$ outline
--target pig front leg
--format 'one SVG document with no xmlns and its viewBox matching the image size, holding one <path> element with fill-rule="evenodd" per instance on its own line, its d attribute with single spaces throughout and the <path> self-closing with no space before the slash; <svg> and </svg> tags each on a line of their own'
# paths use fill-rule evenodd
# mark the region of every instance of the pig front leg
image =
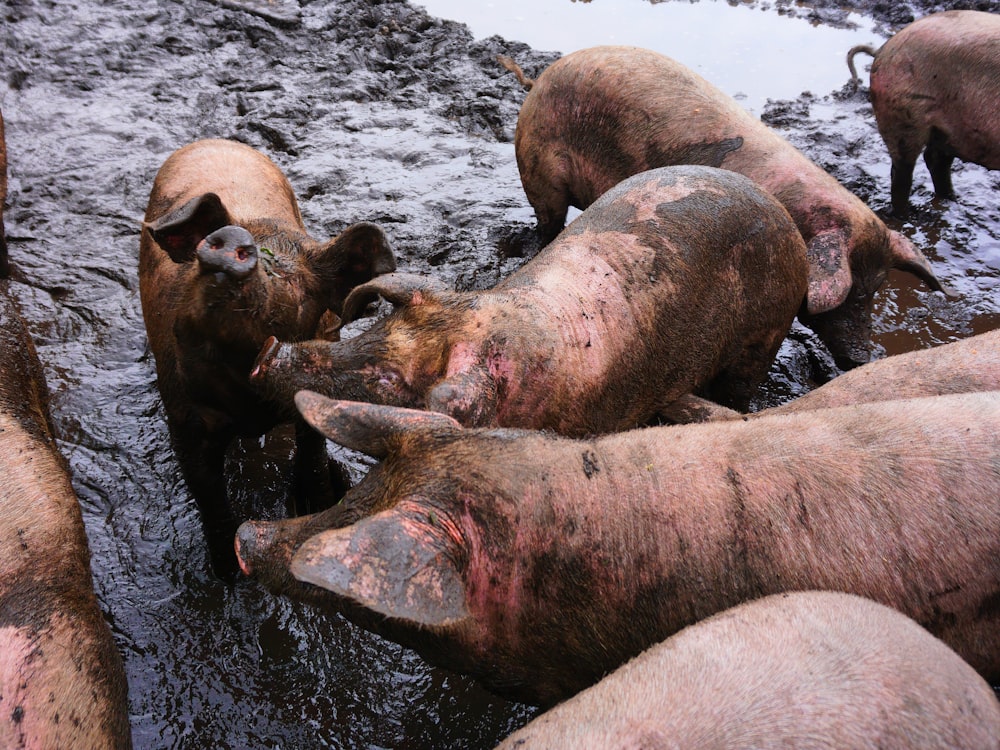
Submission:
<svg viewBox="0 0 1000 750">
<path fill-rule="evenodd" d="M 294 484 L 291 512 L 297 516 L 309 515 L 329 508 L 341 498 L 351 486 L 350 480 L 343 466 L 338 462 L 330 459 L 327 453 L 325 438 L 300 419 L 296 419 L 295 426 Z"/>
<path fill-rule="evenodd" d="M 237 524 L 228 500 L 224 471 L 225 450 L 235 435 L 228 432 L 222 433 L 209 431 L 197 416 L 188 414 L 184 419 L 168 419 L 174 451 L 179 463 L 186 483 L 198 506 L 212 569 L 217 576 L 225 581 L 234 579 L 238 571 L 232 551 L 232 540 Z"/>
</svg>

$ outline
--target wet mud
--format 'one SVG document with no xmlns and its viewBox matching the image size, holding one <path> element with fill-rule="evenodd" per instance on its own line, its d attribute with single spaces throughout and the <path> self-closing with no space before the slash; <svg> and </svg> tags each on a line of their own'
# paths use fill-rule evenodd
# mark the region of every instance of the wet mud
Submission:
<svg viewBox="0 0 1000 750">
<path fill-rule="evenodd" d="M 306 225 L 315 236 L 332 236 L 354 221 L 377 221 L 391 238 L 401 270 L 430 273 L 461 289 L 490 287 L 525 262 L 533 217 L 520 186 L 511 143 L 523 89 L 493 58 L 507 53 L 533 76 L 560 55 L 496 37 L 476 41 L 464 25 L 429 17 L 421 8 L 401 1 L 285 2 L 278 0 L 6 0 L 0 43 L 0 104 L 6 124 L 10 178 L 5 218 L 12 269 L 10 288 L 35 338 L 53 396 L 53 418 L 83 507 L 98 595 L 126 663 L 134 741 L 141 748 L 489 747 L 534 716 L 534 709 L 500 700 L 465 678 L 430 668 L 412 653 L 346 623 L 269 595 L 251 581 L 222 582 L 212 575 L 197 511 L 171 450 L 139 307 L 137 261 L 140 222 L 155 172 L 172 150 L 199 137 L 235 138 L 264 151 L 285 170 L 299 198 Z M 1000 327 L 1000 175 L 971 165 L 955 165 L 956 202 L 935 201 L 921 163 L 915 175 L 914 212 L 905 222 L 888 219 L 926 252 L 940 277 L 961 294 L 951 302 L 897 273 L 877 299 L 876 340 L 879 355 L 925 347 Z M 763 118 L 885 216 L 889 203 L 889 165 L 864 88 L 852 90 L 844 65 L 844 89 L 767 104 Z M 284 512 L 290 436 L 281 433 L 264 442 L 240 445 L 230 460 L 231 492 L 246 515 L 271 518 Z M 808 330 L 795 327 L 756 406 L 781 403 L 833 374 L 832 362 Z M 999 11 L 997 2 L 917 2 L 850 5 L 891 31 L 928 11 L 954 7 Z M 836 0 L 802 4 L 776 0 L 774 11 L 815 15 L 816 23 L 837 24 L 847 4 Z M 368 469 L 364 459 L 338 450 L 356 478 Z"/>
</svg>

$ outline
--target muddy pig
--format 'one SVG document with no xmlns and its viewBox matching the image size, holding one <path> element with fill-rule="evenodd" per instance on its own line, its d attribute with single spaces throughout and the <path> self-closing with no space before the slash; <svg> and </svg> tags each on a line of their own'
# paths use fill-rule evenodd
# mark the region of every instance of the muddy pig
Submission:
<svg viewBox="0 0 1000 750">
<path fill-rule="evenodd" d="M 124 667 L 98 603 L 91 576 L 89 551 L 79 504 L 72 487 L 68 468 L 57 448 L 49 420 L 47 387 L 35 349 L 7 291 L 0 287 L 0 527 L 0 748 L 130 748 L 131 744 Z"/>
<path fill-rule="evenodd" d="M 787 403 L 748 415 L 699 399 L 689 397 L 675 404 L 667 416 L 674 421 L 683 422 L 746 418 L 862 403 L 966 392 L 1000 390 L 1000 329 L 946 344 L 883 358 L 842 374 L 812 391 Z M 681 409 L 686 410 L 687 417 L 682 416 Z"/>
<path fill-rule="evenodd" d="M 334 239 L 319 243 L 306 233 L 292 188 L 280 169 L 266 156 L 245 145 L 229 140 L 204 140 L 187 145 L 171 155 L 160 168 L 152 187 L 141 240 L 139 268 L 142 309 L 150 346 L 155 357 L 158 382 L 175 449 L 189 487 L 200 504 L 208 535 L 217 539 L 228 558 L 235 525 L 230 517 L 223 474 L 225 449 L 235 436 L 257 436 L 296 416 L 257 394 L 247 379 L 255 359 L 268 336 L 275 335 L 294 341 L 315 337 L 321 317 L 329 311 L 337 315 L 351 288 L 395 267 L 395 261 L 382 230 L 370 223 L 355 223 Z M 330 492 L 325 447 L 298 424 L 296 458 L 297 497 L 322 497 Z"/>
<path fill-rule="evenodd" d="M 852 47 L 846 59 L 855 85 L 859 80 L 852 58 L 861 51 L 873 56 L 870 79 L 870 94 L 877 125 L 891 157 L 891 200 L 894 213 L 907 213 L 915 163 L 921 152 L 932 179 L 935 195 L 944 198 L 954 198 L 951 169 L 955 157 L 995 170 L 1000 166 L 1000 15 L 974 11 L 947 11 L 926 16 L 901 30 L 877 50 L 867 45 Z"/>
<path fill-rule="evenodd" d="M 492 290 L 450 293 L 420 277 L 390 274 L 358 287 L 344 305 L 344 318 L 350 319 L 354 297 L 377 292 L 397 308 L 364 333 L 335 343 L 319 341 L 288 345 L 273 341 L 262 353 L 252 378 L 288 404 L 299 389 L 309 389 L 342 398 L 440 411 L 469 426 L 499 425 L 552 430 L 567 435 L 585 435 L 642 425 L 662 404 L 699 388 L 730 406 L 744 407 L 756 383 L 764 377 L 793 319 L 806 285 L 807 270 L 803 243 L 784 209 L 745 177 L 713 168 L 687 166 L 653 170 L 624 181 L 596 202 L 543 251 Z"/>
<path fill-rule="evenodd" d="M 899 612 L 863 598 L 841 593 L 812 591 L 775 595 L 738 606 L 691 626 L 646 651 L 592 687 L 537 718 L 505 740 L 498 750 L 653 748 L 773 749 L 894 748 L 913 750 L 1000 750 L 1000 704 L 989 685 L 947 646 Z"/>
<path fill-rule="evenodd" d="M 783 138 L 706 80 L 667 56 L 635 47 L 605 46 L 577 51 L 555 62 L 534 82 L 522 78 L 531 88 L 521 108 L 515 136 L 516 157 L 525 193 L 537 216 L 540 238 L 546 243 L 562 229 L 569 205 L 586 208 L 602 193 L 629 175 L 654 167 L 688 163 L 719 167 L 746 175 L 778 199 L 789 212 L 807 244 L 810 262 L 809 286 L 799 319 L 815 331 L 843 370 L 870 360 L 871 314 L 874 293 L 884 284 L 890 267 L 912 272 L 935 290 L 943 289 L 923 255 L 905 237 L 887 228 L 865 204 Z"/>
<path fill-rule="evenodd" d="M 838 590 L 871 598 L 908 614 L 954 649 L 988 680 L 1000 681 L 1000 394 L 993 392 L 885 402 L 744 421 L 646 428 L 581 441 L 542 432 L 461 427 L 446 415 L 328 399 L 305 391 L 296 397 L 304 416 L 334 441 L 382 460 L 334 509 L 292 521 L 244 523 L 236 540 L 241 567 L 274 591 L 319 604 L 412 649 L 434 664 L 473 676 L 502 696 L 547 706 L 575 694 L 653 644 L 723 609 L 766 595 L 804 589 Z"/>
</svg>

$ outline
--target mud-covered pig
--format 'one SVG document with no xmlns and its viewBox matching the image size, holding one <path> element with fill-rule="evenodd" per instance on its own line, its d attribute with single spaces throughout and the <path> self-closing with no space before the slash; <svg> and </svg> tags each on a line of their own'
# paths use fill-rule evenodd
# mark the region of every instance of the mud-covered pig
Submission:
<svg viewBox="0 0 1000 750">
<path fill-rule="evenodd" d="M 173 153 L 160 168 L 151 190 L 140 247 L 139 270 L 142 309 L 150 346 L 155 358 L 158 382 L 176 453 L 191 491 L 200 502 L 208 528 L 220 523 L 224 537 L 231 538 L 223 470 L 225 447 L 238 435 L 256 436 L 295 416 L 257 394 L 247 379 L 258 352 L 271 334 L 293 341 L 315 337 L 320 319 L 328 311 L 337 314 L 352 287 L 396 266 L 384 233 L 374 224 L 358 223 L 324 243 L 307 235 L 292 188 L 280 169 L 266 156 L 248 146 L 229 140 L 201 140 L 188 145 Z M 298 429 L 297 480 L 302 485 L 306 478 L 322 483 L 326 469 L 325 449 L 304 429 Z"/>
<path fill-rule="evenodd" d="M 33 344 L 5 288 L 0 288 L 0 748 L 86 748 L 91 750 L 131 747 L 125 675 L 122 662 L 95 596 L 91 574 L 88 543 L 79 506 L 66 465 L 57 448 L 50 426 L 47 387 Z"/>
<path fill-rule="evenodd" d="M 990 392 L 876 403 L 745 421 L 647 428 L 580 441 L 535 431 L 463 428 L 445 415 L 351 402 L 337 402 L 306 392 L 296 398 L 305 417 L 336 442 L 383 460 L 334 509 L 288 522 L 243 524 L 236 540 L 241 567 L 273 590 L 320 604 L 419 652 L 431 663 L 474 676 L 501 695 L 546 706 L 577 693 L 650 646 L 711 614 L 764 595 L 804 589 L 840 590 L 874 599 L 909 615 L 954 649 L 988 680 L 1000 681 L 1000 393 Z"/>
<path fill-rule="evenodd" d="M 590 688 L 540 716 L 502 742 L 497 750 L 668 748 L 712 748 L 716 750 L 819 748 L 938 750 L 1000 750 L 1000 703 L 987 683 L 952 650 L 900 612 L 863 598 L 841 593 L 808 591 L 769 596 L 728 610 L 690 627 L 649 649 Z"/>
<path fill-rule="evenodd" d="M 859 82 L 853 59 L 860 51 L 874 56 L 870 78 L 870 95 L 878 128 L 891 157 L 891 200 L 894 212 L 902 214 L 907 211 L 916 161 L 922 151 L 937 197 L 954 198 L 951 169 L 955 157 L 995 170 L 1000 166 L 1000 14 L 975 11 L 947 11 L 923 17 L 899 31 L 877 50 L 867 45 L 852 47 L 846 59 L 854 82 Z"/>
<path fill-rule="evenodd" d="M 968 392 L 1000 390 L 1000 329 L 946 344 L 892 356 L 874 361 L 843 374 L 802 396 L 779 406 L 762 410 L 748 416 L 756 418 L 767 415 L 782 414 L 854 404 Z M 695 398 L 689 398 L 684 401 L 687 417 L 683 417 L 680 403 L 670 415 L 680 422 L 748 418 L 744 414 Z"/>
<path fill-rule="evenodd" d="M 541 238 L 546 243 L 562 229 L 569 205 L 585 208 L 621 179 L 650 168 L 674 164 L 704 164 L 745 174 L 784 204 L 807 244 L 810 266 L 808 291 L 799 318 L 817 333 L 842 369 L 869 361 L 872 297 L 883 284 L 891 267 L 910 271 L 938 291 L 942 288 L 922 254 L 904 236 L 888 229 L 860 199 L 727 95 L 689 69 L 664 55 L 635 47 L 605 46 L 577 51 L 555 62 L 533 82 L 520 111 L 515 138 L 516 156 L 524 190 L 536 214 Z"/>
<path fill-rule="evenodd" d="M 252 377 L 278 399 L 290 403 L 298 389 L 309 389 L 334 397 L 440 411 L 469 426 L 499 425 L 553 430 L 570 436 L 605 432 L 644 424 L 662 404 L 697 389 L 742 409 L 756 383 L 763 378 L 792 321 L 805 289 L 807 270 L 803 243 L 783 207 L 746 178 L 720 169 L 686 166 L 660 169 L 637 175 L 612 189 L 571 224 L 551 245 L 492 290 L 448 292 L 420 277 L 390 273 L 358 287 L 353 294 L 363 297 L 375 292 L 394 304 L 396 309 L 362 334 L 336 342 L 316 341 L 290 345 L 273 342 L 262 353 Z M 349 320 L 354 296 L 345 302 L 344 317 Z"/>
</svg>

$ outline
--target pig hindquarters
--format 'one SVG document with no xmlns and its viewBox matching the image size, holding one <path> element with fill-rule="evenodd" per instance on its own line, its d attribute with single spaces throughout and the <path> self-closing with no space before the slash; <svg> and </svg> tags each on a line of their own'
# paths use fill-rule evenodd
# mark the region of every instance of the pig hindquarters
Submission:
<svg viewBox="0 0 1000 750">
<path fill-rule="evenodd" d="M 290 404 L 297 390 L 308 389 L 341 398 L 440 411 L 469 426 L 499 425 L 551 430 L 574 437 L 644 425 L 663 404 L 694 391 L 744 409 L 755 386 L 765 376 L 805 292 L 807 269 L 803 242 L 784 209 L 746 178 L 724 170 L 688 166 L 658 169 L 632 177 L 612 189 L 571 224 L 555 241 L 493 290 L 447 293 L 414 276 L 390 274 L 358 287 L 345 304 L 344 317 L 349 320 L 355 297 L 378 293 L 397 306 L 393 313 L 356 337 L 335 342 L 271 343 L 260 356 L 253 379 L 280 401 Z"/>
<path fill-rule="evenodd" d="M 326 605 L 363 625 L 416 650 L 432 663 L 476 676 L 490 689 L 515 699 L 549 705 L 586 688 L 639 652 L 713 613 L 764 595 L 804 589 L 838 590 L 865 596 L 904 612 L 948 644 L 988 680 L 1000 681 L 1000 441 L 1000 394 L 990 392 L 876 403 L 753 420 L 643 429 L 587 440 L 572 440 L 538 432 L 462 428 L 444 415 L 328 400 L 315 394 L 300 394 L 297 402 L 308 420 L 336 442 L 384 459 L 336 508 L 296 522 L 243 524 L 237 539 L 241 566 L 273 590 Z"/>
<path fill-rule="evenodd" d="M 877 51 L 866 45 L 852 48 L 847 55 L 853 81 L 859 81 L 852 58 L 860 51 L 873 55 L 870 94 L 877 125 L 891 157 L 891 200 L 894 213 L 907 213 L 915 163 L 921 152 L 932 179 L 936 197 L 954 198 L 951 169 L 955 157 L 995 170 L 1000 166 L 1000 15 L 975 11 L 947 11 L 923 17 L 898 32 Z"/>
<path fill-rule="evenodd" d="M 537 718 L 502 742 L 499 750 L 557 748 L 580 750 L 612 750 L 618 748 L 808 749 L 851 748 L 855 750 L 889 748 L 912 750 L 998 750 L 1000 746 L 1000 706 L 990 686 L 950 649 L 897 611 L 862 598 L 834 592 L 800 592 L 770 596 L 739 606 L 691 626 L 645 652 L 583 692 Z"/>
<path fill-rule="evenodd" d="M 209 139 L 187 145 L 170 156 L 158 171 L 150 196 L 140 248 L 139 273 L 143 316 L 175 450 L 191 492 L 199 502 L 211 548 L 217 551 L 215 564 L 232 566 L 231 541 L 235 526 L 227 500 L 223 470 L 226 447 L 235 436 L 258 436 L 297 415 L 264 398 L 252 388 L 247 379 L 256 355 L 270 334 L 294 341 L 314 336 L 325 312 L 339 313 L 344 298 L 354 286 L 396 266 L 382 230 L 372 224 L 353 224 L 337 237 L 322 244 L 307 236 L 292 188 L 278 167 L 267 157 L 242 143 Z M 315 503 L 332 495 L 325 448 L 299 421 L 297 428 L 296 470 L 297 498 Z"/>
<path fill-rule="evenodd" d="M 35 349 L 6 289 L 0 289 L 0 534 L 0 748 L 78 748 L 89 750 L 131 747 L 124 667 L 93 590 L 87 541 L 80 509 L 67 468 L 50 430 L 46 384 Z"/>
<path fill-rule="evenodd" d="M 773 195 L 786 207 L 807 245 L 810 264 L 808 292 L 799 319 L 815 331 L 843 370 L 870 360 L 871 314 L 874 294 L 883 284 L 890 268 L 900 268 L 918 276 L 934 290 L 943 289 L 922 254 L 903 236 L 888 229 L 862 201 L 770 128 L 705 79 L 666 56 L 641 48 L 608 46 L 577 51 L 555 62 L 535 80 L 521 107 L 515 138 L 516 155 L 524 190 L 536 214 L 541 238 L 546 243 L 561 230 L 570 204 L 585 209 L 605 191 L 628 176 L 655 167 L 676 164 L 702 164 L 742 173 Z"/>
</svg>

